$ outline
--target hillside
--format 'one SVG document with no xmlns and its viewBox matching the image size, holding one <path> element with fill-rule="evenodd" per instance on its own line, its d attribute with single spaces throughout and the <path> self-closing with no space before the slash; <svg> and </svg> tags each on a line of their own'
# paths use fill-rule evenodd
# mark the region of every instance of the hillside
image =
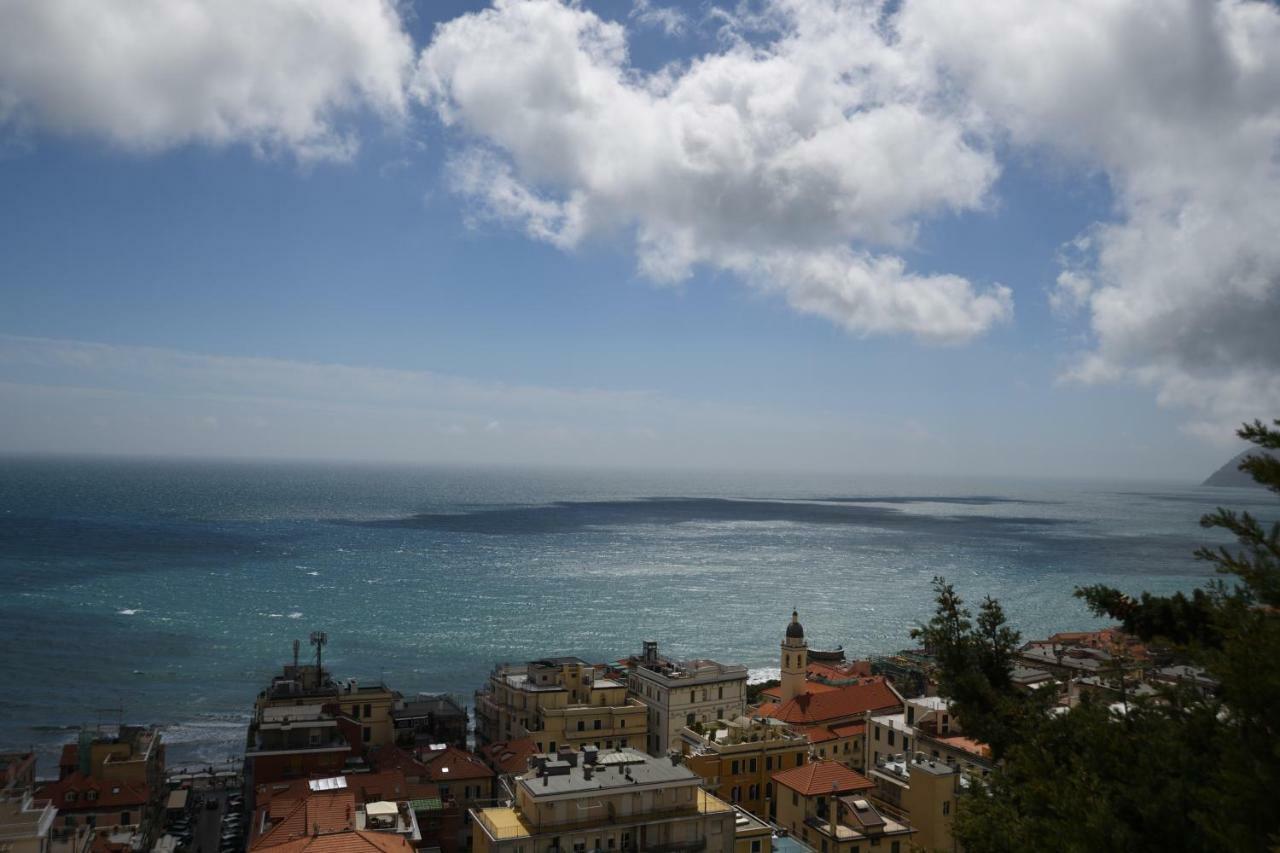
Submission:
<svg viewBox="0 0 1280 853">
<path fill-rule="evenodd" d="M 1220 468 L 1204 481 L 1202 485 L 1207 486 L 1234 487 L 1248 487 L 1261 488 L 1248 473 L 1239 470 L 1238 467 L 1245 457 L 1253 453 L 1261 453 L 1266 452 L 1255 448 L 1242 452 Z"/>
</svg>

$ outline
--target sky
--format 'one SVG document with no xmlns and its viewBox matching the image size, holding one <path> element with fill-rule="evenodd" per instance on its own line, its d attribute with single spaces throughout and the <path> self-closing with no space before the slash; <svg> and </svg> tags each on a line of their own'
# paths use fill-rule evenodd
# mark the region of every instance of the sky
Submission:
<svg viewBox="0 0 1280 853">
<path fill-rule="evenodd" d="M 1202 479 L 1243 446 L 1232 434 L 1241 421 L 1280 415 L 1280 6 L 1227 0 L 752 0 L 736 3 L 389 0 L 9 0 L 0 3 L 0 452 L 287 458 L 412 462 Z"/>
</svg>

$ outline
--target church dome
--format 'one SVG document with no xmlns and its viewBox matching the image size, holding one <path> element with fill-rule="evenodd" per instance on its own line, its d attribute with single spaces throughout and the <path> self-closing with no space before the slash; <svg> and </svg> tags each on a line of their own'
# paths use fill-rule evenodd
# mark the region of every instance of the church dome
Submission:
<svg viewBox="0 0 1280 853">
<path fill-rule="evenodd" d="M 798 620 L 798 613 L 793 611 L 791 622 L 788 624 L 785 635 L 789 639 L 804 639 L 804 631 L 802 626 Z"/>
</svg>

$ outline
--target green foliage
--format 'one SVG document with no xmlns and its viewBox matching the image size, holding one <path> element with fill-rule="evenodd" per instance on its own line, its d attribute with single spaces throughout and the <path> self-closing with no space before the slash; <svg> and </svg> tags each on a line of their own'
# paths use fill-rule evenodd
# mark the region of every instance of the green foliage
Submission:
<svg viewBox="0 0 1280 853">
<path fill-rule="evenodd" d="M 1215 695 L 1204 697 L 1187 687 L 1166 688 L 1157 699 L 1131 700 L 1124 715 L 1087 699 L 1066 713 L 1049 714 L 1039 699 L 1018 693 L 1008 681 L 1017 634 L 1006 626 L 998 604 L 987 598 L 975 623 L 950 584 L 936 579 L 937 611 L 930 622 L 913 633 L 938 657 L 940 688 L 969 734 L 992 745 L 1001 767 L 961 799 L 954 826 L 956 837 L 970 853 L 1055 850 L 1072 851 L 1114 850 L 1265 851 L 1280 840 L 1280 653 L 1280 523 L 1267 529 L 1249 514 L 1220 509 L 1200 521 L 1204 527 L 1225 529 L 1235 535 L 1238 548 L 1200 548 L 1196 556 L 1213 564 L 1222 578 L 1189 595 L 1131 597 L 1101 585 L 1076 590 L 1096 614 L 1119 620 L 1125 630 L 1147 641 L 1165 644 L 1208 671 L 1221 684 Z M 1257 453 L 1239 466 L 1266 487 L 1280 494 L 1280 461 Z M 1254 421 L 1238 433 L 1263 448 L 1280 449 L 1280 431 Z"/>
</svg>

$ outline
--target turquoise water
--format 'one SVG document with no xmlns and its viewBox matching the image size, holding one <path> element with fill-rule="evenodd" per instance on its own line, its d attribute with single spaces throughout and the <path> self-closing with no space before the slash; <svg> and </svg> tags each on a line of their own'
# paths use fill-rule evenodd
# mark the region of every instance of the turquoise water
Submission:
<svg viewBox="0 0 1280 853">
<path fill-rule="evenodd" d="M 1000 598 L 1026 637 L 1096 623 L 1069 593 L 1078 585 L 1105 581 L 1131 591 L 1188 589 L 1204 583 L 1207 568 L 1190 557 L 1196 544 L 1219 540 L 1195 522 L 1220 502 L 1274 519 L 1276 503 L 1265 492 L 1149 483 L 980 481 L 659 472 L 640 473 L 0 458 L 0 661 L 15 700 L 0 704 L 0 747 L 37 746 L 43 773 L 53 772 L 52 751 L 79 724 L 119 720 L 165 724 L 171 764 L 215 762 L 235 752 L 252 698 L 290 653 L 290 642 L 322 629 L 330 636 L 325 658 L 337 676 L 386 680 L 402 692 L 447 691 L 469 697 L 495 661 L 558 654 L 613 660 L 656 638 L 667 653 L 710 656 L 765 672 L 776 665 L 777 644 L 792 607 L 798 607 L 812 644 L 836 645 L 860 656 L 907 646 L 909 628 L 930 613 L 930 579 L 943 574 L 973 601 L 988 593 Z"/>
</svg>

